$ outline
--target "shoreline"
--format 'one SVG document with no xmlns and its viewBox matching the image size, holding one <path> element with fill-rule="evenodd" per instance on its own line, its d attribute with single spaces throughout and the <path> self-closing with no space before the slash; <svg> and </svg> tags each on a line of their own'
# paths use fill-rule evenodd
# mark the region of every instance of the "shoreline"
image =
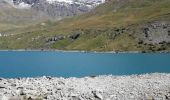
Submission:
<svg viewBox="0 0 170 100">
<path fill-rule="evenodd" d="M 148 100 L 152 100 L 156 99 L 166 100 L 170 99 L 170 73 L 152 73 L 150 74 L 135 75 L 131 75 L 125 76 L 126 75 L 120 76 L 104 75 L 93 77 L 85 77 L 81 78 L 69 77 L 71 78 L 54 77 L 46 76 L 34 78 L 20 78 L 10 79 L 0 78 L 0 100 L 58 100 L 56 99 L 63 100 L 116 100 L 137 100 L 141 99 Z"/>
<path fill-rule="evenodd" d="M 9 49 L 3 49 L 5 50 L 0 50 L 0 51 L 4 52 L 2 51 L 22 51 L 20 52 L 29 51 L 27 52 L 31 51 L 29 52 L 33 51 L 38 52 L 43 52 L 41 51 L 46 52 L 52 52 L 50 51 L 57 52 L 67 52 L 65 53 L 69 52 L 67 53 L 71 52 L 75 53 L 73 52 L 78 53 L 104 53 L 117 54 L 130 53 L 134 54 L 139 53 L 170 53 L 170 51 L 166 50 L 168 51 L 153 51 L 155 52 L 147 51 L 142 52 L 144 51 L 93 51 L 79 50 L 65 50 L 51 49 L 17 49 L 11 50 L 13 49 L 9 50 L 11 49 L 7 50 Z"/>
<path fill-rule="evenodd" d="M 170 74 L 170 72 L 165 73 L 167 72 L 152 72 L 154 73 L 149 73 L 135 74 L 129 74 L 125 75 L 127 74 L 119 75 L 108 74 L 96 75 L 92 75 L 79 77 L 73 76 L 69 77 L 57 76 L 48 76 L 44 75 L 40 76 L 35 76 L 21 77 L 8 77 L 10 78 L 6 77 L 0 77 L 0 81 L 2 79 L 9 79 L 7 80 L 13 79 L 17 79 L 15 80 L 21 79 L 25 79 L 30 78 L 34 79 L 39 78 L 45 78 L 43 77 L 48 78 L 54 78 L 69 79 L 74 78 L 78 79 L 89 78 L 104 77 L 110 76 L 113 77 L 124 77 L 139 76 L 149 75 L 164 74 Z"/>
<path fill-rule="evenodd" d="M 69 79 L 72 78 L 80 79 L 85 78 L 91 78 L 102 77 L 111 76 L 116 77 L 120 77 L 135 76 L 145 75 L 158 74 L 170 74 L 170 72 L 165 73 L 167 72 L 151 72 L 153 73 L 149 73 L 135 74 L 124 74 L 120 75 L 122 74 L 118 75 L 120 74 L 116 75 L 110 74 L 94 75 L 82 76 L 81 77 L 73 76 L 68 77 L 60 76 L 53 76 L 45 75 L 37 76 L 33 76 L 19 77 L 1 77 L 0 75 L 0 80 L 3 79 L 10 79 L 8 80 L 13 79 L 17 79 L 15 80 L 20 79 L 22 79 L 33 78 L 33 79 L 46 77 L 55 78 Z"/>
</svg>

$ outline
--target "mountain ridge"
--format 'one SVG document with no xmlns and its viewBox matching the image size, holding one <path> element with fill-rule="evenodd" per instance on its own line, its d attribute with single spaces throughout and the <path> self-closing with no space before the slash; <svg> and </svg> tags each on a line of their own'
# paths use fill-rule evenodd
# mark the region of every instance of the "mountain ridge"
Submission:
<svg viewBox="0 0 170 100">
<path fill-rule="evenodd" d="M 25 8 L 30 8 L 34 9 L 38 11 L 41 11 L 54 18 L 59 17 L 58 19 L 61 19 L 65 17 L 78 15 L 79 14 L 90 11 L 92 9 L 98 5 L 105 2 L 104 0 L 13 0 L 14 5 L 19 7 L 20 8 L 24 8 L 24 4 L 25 6 Z"/>
</svg>

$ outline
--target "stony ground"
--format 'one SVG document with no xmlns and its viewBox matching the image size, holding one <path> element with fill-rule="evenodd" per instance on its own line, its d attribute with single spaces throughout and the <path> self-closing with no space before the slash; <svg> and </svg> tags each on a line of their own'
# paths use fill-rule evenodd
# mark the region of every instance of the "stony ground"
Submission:
<svg viewBox="0 0 170 100">
<path fill-rule="evenodd" d="M 152 74 L 139 75 L 123 76 L 101 76 L 95 77 L 73 78 L 66 78 L 68 79 L 62 78 L 48 77 L 30 78 L 26 78 L 8 79 L 0 78 L 0 100 L 170 100 L 170 74 L 156 73 Z"/>
</svg>

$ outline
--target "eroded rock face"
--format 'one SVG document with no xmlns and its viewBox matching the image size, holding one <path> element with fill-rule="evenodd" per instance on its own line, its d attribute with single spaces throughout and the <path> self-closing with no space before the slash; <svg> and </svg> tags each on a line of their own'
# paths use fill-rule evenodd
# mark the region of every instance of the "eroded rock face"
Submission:
<svg viewBox="0 0 170 100">
<path fill-rule="evenodd" d="M 48 41 L 46 42 L 56 42 L 64 39 L 66 37 L 64 36 L 58 35 L 60 36 L 56 36 L 45 39 Z"/>
<path fill-rule="evenodd" d="M 25 99 L 32 100 L 116 100 L 147 100 L 153 98 L 151 99 L 162 100 L 168 100 L 170 97 L 170 74 L 164 74 L 156 73 L 154 74 L 137 75 L 125 76 L 99 76 L 95 77 L 73 78 L 66 78 L 68 79 L 62 78 L 48 77 L 30 78 L 8 79 L 1 79 L 0 82 L 0 86 L 4 88 L 0 88 L 0 100 L 27 100 Z"/>
<path fill-rule="evenodd" d="M 164 42 L 169 43 L 170 41 L 170 22 L 164 21 L 160 22 L 157 22 L 149 23 L 143 27 L 143 33 L 141 37 L 142 38 L 140 39 L 144 41 L 144 43 L 151 44 L 158 44 Z"/>
<path fill-rule="evenodd" d="M 63 3 L 56 3 L 52 4 L 47 2 L 43 0 L 42 2 L 42 0 L 38 3 L 36 3 L 31 7 L 34 9 L 38 11 L 41 11 L 52 17 L 58 17 L 59 19 L 64 17 L 73 16 L 77 15 L 84 12 L 87 12 L 91 9 L 89 8 L 85 5 L 78 4 L 74 3 L 73 4 Z"/>
<path fill-rule="evenodd" d="M 81 1 L 78 0 L 74 1 L 74 0 L 71 2 L 66 2 L 67 0 L 62 2 L 59 0 L 53 0 L 53 2 L 49 2 L 48 0 L 13 0 L 14 5 L 20 5 L 22 3 L 23 3 L 22 5 L 30 5 L 33 10 L 34 8 L 34 10 L 42 12 L 50 16 L 51 17 L 58 19 L 61 19 L 66 17 L 73 16 L 86 12 L 90 11 L 93 8 L 97 5 L 101 3 L 105 3 L 104 2 L 103 0 L 93 0 L 85 1 L 87 0 Z M 90 1 L 92 2 L 89 2 Z"/>
</svg>

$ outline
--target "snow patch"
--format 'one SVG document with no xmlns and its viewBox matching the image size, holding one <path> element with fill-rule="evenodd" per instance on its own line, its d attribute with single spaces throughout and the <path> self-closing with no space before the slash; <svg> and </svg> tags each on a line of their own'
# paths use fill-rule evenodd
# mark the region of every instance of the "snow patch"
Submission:
<svg viewBox="0 0 170 100">
<path fill-rule="evenodd" d="M 93 5 L 94 4 L 100 4 L 105 2 L 105 0 L 46 0 L 47 2 L 52 3 L 58 2 L 62 2 L 70 4 L 76 3 L 89 4 Z"/>
<path fill-rule="evenodd" d="M 23 2 L 21 3 L 18 5 L 17 4 L 17 8 L 26 9 L 32 8 L 30 7 L 32 6 Z"/>
<path fill-rule="evenodd" d="M 59 2 L 63 2 L 71 4 L 73 3 L 73 0 L 45 0 L 50 3 Z"/>
</svg>

